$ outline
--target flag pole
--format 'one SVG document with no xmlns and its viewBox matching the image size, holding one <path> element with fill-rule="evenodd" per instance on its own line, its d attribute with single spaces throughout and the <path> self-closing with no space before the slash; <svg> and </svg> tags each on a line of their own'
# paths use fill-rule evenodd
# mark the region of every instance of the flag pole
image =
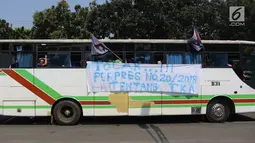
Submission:
<svg viewBox="0 0 255 143">
<path fill-rule="evenodd" d="M 118 54 L 116 54 L 106 46 L 104 45 L 106 48 L 107 49 L 113 54 L 120 60 L 122 61 L 122 59 L 118 56 L 116 55 Z M 104 44 L 103 42 L 102 44 Z"/>
<path fill-rule="evenodd" d="M 207 60 L 209 63 L 209 58 L 206 53 L 205 48 L 203 48 L 203 53 L 204 53 Z"/>
</svg>

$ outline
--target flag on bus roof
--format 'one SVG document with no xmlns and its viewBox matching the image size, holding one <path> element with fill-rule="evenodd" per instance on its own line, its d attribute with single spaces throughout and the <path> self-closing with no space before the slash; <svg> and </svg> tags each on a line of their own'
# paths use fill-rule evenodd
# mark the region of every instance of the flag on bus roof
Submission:
<svg viewBox="0 0 255 143">
<path fill-rule="evenodd" d="M 108 48 L 105 44 L 100 42 L 94 35 L 92 35 L 92 39 L 91 50 L 91 55 L 95 56 L 98 55 L 103 55 L 109 52 Z"/>
<path fill-rule="evenodd" d="M 188 45 L 197 51 L 199 51 L 203 48 L 205 47 L 203 45 L 201 39 L 197 30 L 195 26 L 194 27 L 194 32 L 192 38 L 188 40 Z"/>
</svg>

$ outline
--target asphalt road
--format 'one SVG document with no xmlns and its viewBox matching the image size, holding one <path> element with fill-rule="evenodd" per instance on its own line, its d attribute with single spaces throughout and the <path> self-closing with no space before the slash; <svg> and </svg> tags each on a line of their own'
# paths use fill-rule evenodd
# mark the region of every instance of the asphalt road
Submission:
<svg viewBox="0 0 255 143">
<path fill-rule="evenodd" d="M 85 118 L 82 120 L 80 125 L 74 126 L 57 126 L 48 124 L 50 119 L 37 118 L 37 119 L 18 118 L 7 121 L 6 119 L 2 118 L 0 129 L 0 142 L 3 143 L 94 143 L 92 142 L 99 143 L 255 143 L 255 114 L 246 114 L 248 115 L 234 117 L 234 119 L 223 124 L 216 124 L 201 122 L 201 117 L 197 116 L 191 116 L 149 117 L 119 117 L 97 118 Z"/>
</svg>

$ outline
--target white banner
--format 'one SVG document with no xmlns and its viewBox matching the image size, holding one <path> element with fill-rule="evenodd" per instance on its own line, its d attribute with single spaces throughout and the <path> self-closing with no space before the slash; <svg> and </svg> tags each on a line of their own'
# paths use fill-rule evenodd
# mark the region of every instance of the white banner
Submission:
<svg viewBox="0 0 255 143">
<path fill-rule="evenodd" d="M 87 76 L 89 91 L 94 92 L 148 92 L 164 92 L 179 93 L 194 94 L 198 94 L 200 90 L 200 84 L 201 64 L 183 64 L 177 65 L 173 64 L 169 65 L 165 64 L 144 64 L 122 63 L 100 62 L 88 62 L 87 67 Z"/>
</svg>

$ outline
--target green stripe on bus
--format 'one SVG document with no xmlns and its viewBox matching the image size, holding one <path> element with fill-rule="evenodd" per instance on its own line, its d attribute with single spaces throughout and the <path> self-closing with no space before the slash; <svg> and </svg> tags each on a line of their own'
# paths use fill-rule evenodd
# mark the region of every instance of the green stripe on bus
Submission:
<svg viewBox="0 0 255 143">
<path fill-rule="evenodd" d="M 133 100 L 172 100 L 170 99 L 175 100 L 179 100 L 177 99 L 184 100 L 199 99 L 202 97 L 195 96 L 197 97 L 193 96 L 188 96 L 190 97 L 184 96 L 157 96 L 153 95 L 155 96 L 151 96 L 145 95 L 147 96 L 128 96 Z M 106 101 L 108 100 L 108 96 L 63 96 L 65 97 L 76 98 L 74 99 L 81 100 L 94 100 L 99 101 L 101 100 Z"/>
<path fill-rule="evenodd" d="M 239 99 L 243 98 L 244 99 L 251 98 L 255 98 L 255 94 L 240 94 L 236 95 L 237 94 L 233 95 L 226 96 L 229 97 L 232 99 Z"/>
<path fill-rule="evenodd" d="M 237 107 L 242 106 L 255 106 L 255 103 L 235 103 L 235 106 L 239 106 Z"/>
<path fill-rule="evenodd" d="M 147 108 L 187 108 L 191 107 L 189 108 L 194 107 L 205 107 L 208 105 L 204 104 L 164 104 L 160 105 L 148 106 L 136 107 L 129 108 L 132 109 Z M 104 106 L 106 105 L 100 106 L 101 105 L 97 106 L 98 105 L 94 106 L 93 105 L 91 106 L 82 106 L 83 109 L 89 108 L 92 109 L 90 108 L 100 109 L 100 108 L 104 109 L 108 109 L 117 108 L 114 106 L 110 105 L 106 106 L 108 105 Z M 245 104 L 234 104 L 238 107 L 243 106 L 254 106 L 255 104 L 249 103 Z"/>
<path fill-rule="evenodd" d="M 94 108 L 98 108 L 96 109 L 100 108 L 107 109 L 107 108 L 111 109 L 112 108 L 117 108 L 115 106 L 109 105 L 100 105 L 92 106 L 94 105 L 90 106 L 82 106 L 83 109 L 91 108 L 89 109 Z"/>
<path fill-rule="evenodd" d="M 196 99 L 200 99 L 202 97 L 194 96 L 169 96 L 171 95 L 167 96 L 154 96 L 156 95 L 151 96 L 145 95 L 147 96 L 128 96 L 133 100 L 172 100 L 170 99 L 175 100 L 181 99 L 182 100 Z M 108 96 L 63 96 L 65 97 L 76 98 L 74 99 L 81 100 L 94 100 L 99 101 L 101 100 L 106 101 L 108 100 Z"/>
<path fill-rule="evenodd" d="M 189 95 L 188 96 L 182 95 L 177 95 L 179 96 L 174 95 L 170 95 L 168 96 L 131 96 L 131 99 L 134 100 L 179 100 L 177 99 L 184 100 L 199 99 L 201 98 L 201 96 L 197 96 Z"/>
<path fill-rule="evenodd" d="M 42 106 L 44 105 L 40 106 L 42 105 L 36 106 L 27 106 L 23 105 L 25 106 L 21 105 L 23 106 L 0 106 L 0 108 L 5 109 L 19 109 L 17 108 L 26 109 L 34 109 L 32 108 L 37 109 L 49 109 L 52 107 L 50 106 Z"/>
<path fill-rule="evenodd" d="M 5 76 L 7 74 L 0 72 L 0 76 Z"/>
<path fill-rule="evenodd" d="M 103 101 L 108 100 L 108 96 L 63 96 L 66 97 L 74 98 L 80 101 L 85 100 L 94 100 L 101 101 L 99 100 Z"/>
<path fill-rule="evenodd" d="M 180 108 L 197 107 L 205 107 L 208 105 L 204 104 L 163 104 L 161 105 L 148 106 L 136 107 L 132 107 L 132 109 L 145 108 Z M 49 109 L 53 106 L 46 106 L 42 105 L 36 106 L 27 106 L 23 105 L 21 106 L 0 106 L 0 108 L 5 109 L 19 109 L 17 108 L 26 109 Z M 112 109 L 117 107 L 110 105 L 89 105 L 91 106 L 87 105 L 86 106 L 82 106 L 83 109 L 94 109 L 92 108 L 99 109 Z M 244 103 L 246 104 L 240 103 L 238 103 L 234 105 L 238 107 L 251 106 L 255 106 L 255 103 Z"/>
<path fill-rule="evenodd" d="M 153 96 L 145 95 L 147 96 L 128 96 L 133 100 L 167 100 L 201 100 L 199 99 L 205 100 L 209 100 L 217 96 L 214 95 L 201 95 L 197 96 L 189 95 L 183 95 L 175 96 L 177 95 L 162 96 L 158 95 L 160 96 L 151 95 Z M 101 100 L 106 101 L 108 100 L 108 96 L 64 96 L 67 97 L 74 98 L 78 100 L 92 100 L 99 101 Z M 244 99 L 255 98 L 255 94 L 241 94 L 237 95 L 222 95 L 228 97 L 232 99 Z"/>
<path fill-rule="evenodd" d="M 255 98 L 255 94 L 229 94 L 227 95 L 217 95 L 219 96 L 223 96 L 228 97 L 232 99 L 242 99 Z M 211 99 L 218 96 L 214 95 L 202 95 L 202 99 Z"/>
<path fill-rule="evenodd" d="M 40 80 L 36 77 L 32 75 L 32 74 L 25 70 L 21 69 L 16 69 L 15 71 L 18 73 L 33 84 L 39 88 L 50 96 L 55 99 L 60 99 L 62 97 L 61 94 L 60 94 L 56 91 Z"/>
</svg>

